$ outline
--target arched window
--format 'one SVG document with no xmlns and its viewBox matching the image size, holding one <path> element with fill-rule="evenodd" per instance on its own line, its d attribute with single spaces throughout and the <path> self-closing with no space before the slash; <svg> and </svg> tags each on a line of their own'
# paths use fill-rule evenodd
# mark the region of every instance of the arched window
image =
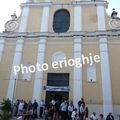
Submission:
<svg viewBox="0 0 120 120">
<path fill-rule="evenodd" d="M 69 28 L 70 24 L 70 15 L 68 11 L 66 10 L 65 10 L 61 9 L 63 10 L 58 10 L 54 15 L 53 26 L 53 30 L 58 33 L 65 32 L 67 32 Z"/>
</svg>

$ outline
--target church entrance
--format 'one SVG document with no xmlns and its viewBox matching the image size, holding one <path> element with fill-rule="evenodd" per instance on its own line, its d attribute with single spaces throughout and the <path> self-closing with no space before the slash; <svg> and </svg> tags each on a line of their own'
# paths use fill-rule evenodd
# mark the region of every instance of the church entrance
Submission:
<svg viewBox="0 0 120 120">
<path fill-rule="evenodd" d="M 69 96 L 69 92 L 61 92 L 51 91 L 47 91 L 46 94 L 46 105 L 49 105 L 52 99 L 56 100 L 54 101 L 59 101 L 60 103 L 65 100 L 68 100 Z"/>
<path fill-rule="evenodd" d="M 69 89 L 70 91 L 69 86 L 69 73 L 48 73 L 47 78 L 47 84 L 48 85 L 44 86 L 44 90 L 46 91 L 46 105 L 49 105 L 52 99 L 56 100 L 55 101 L 59 100 L 59 102 L 61 102 L 65 100 L 68 100 L 69 98 Z"/>
</svg>

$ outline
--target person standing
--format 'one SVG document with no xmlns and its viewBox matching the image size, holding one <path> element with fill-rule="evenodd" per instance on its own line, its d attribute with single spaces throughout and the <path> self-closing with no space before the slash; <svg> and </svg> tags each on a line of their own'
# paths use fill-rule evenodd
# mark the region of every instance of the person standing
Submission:
<svg viewBox="0 0 120 120">
<path fill-rule="evenodd" d="M 111 112 L 107 115 L 106 120 L 114 120 L 114 117 Z"/>
<path fill-rule="evenodd" d="M 61 113 L 61 118 L 62 120 L 66 120 L 67 115 L 66 117 L 67 111 L 67 104 L 66 99 L 65 101 L 61 103 L 60 107 Z"/>
<path fill-rule="evenodd" d="M 27 109 L 28 111 L 32 110 L 32 102 L 30 101 L 29 100 Z"/>
<path fill-rule="evenodd" d="M 41 100 L 40 103 L 40 115 L 39 115 L 41 119 L 43 116 L 42 117 L 44 109 L 45 108 L 45 104 L 44 100 Z"/>
<path fill-rule="evenodd" d="M 78 117 L 77 108 L 75 108 L 74 111 L 73 111 L 71 116 L 72 120 L 78 120 Z"/>
<path fill-rule="evenodd" d="M 51 119 L 49 120 L 53 120 L 54 112 L 54 106 L 51 106 L 49 110 L 50 116 Z"/>
<path fill-rule="evenodd" d="M 26 112 L 27 110 L 28 105 L 26 101 L 24 101 L 23 112 Z"/>
<path fill-rule="evenodd" d="M 18 114 L 17 114 L 19 117 L 19 114 L 23 113 L 24 101 L 22 100 L 20 100 L 18 108 Z"/>
<path fill-rule="evenodd" d="M 83 98 L 82 97 L 80 101 L 78 101 L 78 106 L 80 107 L 82 103 L 85 107 L 85 103 Z"/>
<path fill-rule="evenodd" d="M 90 116 L 90 120 L 98 120 L 97 117 L 96 113 L 94 111 L 93 114 Z"/>
<path fill-rule="evenodd" d="M 74 106 L 72 101 L 71 101 L 68 106 L 68 120 L 72 120 L 71 116 L 74 109 Z"/>
<path fill-rule="evenodd" d="M 88 119 L 89 110 L 88 112 L 88 107 L 85 107 L 85 120 L 86 120 L 87 117 Z"/>
<path fill-rule="evenodd" d="M 80 104 L 82 105 L 79 107 L 79 116 L 81 120 L 85 119 L 84 118 L 85 113 L 85 109 L 84 104 Z"/>
<path fill-rule="evenodd" d="M 18 109 L 20 101 L 21 100 L 17 99 L 14 104 L 15 110 L 15 115 L 16 117 L 18 113 Z"/>
<path fill-rule="evenodd" d="M 101 113 L 98 120 L 105 120 L 103 113 L 102 115 Z"/>
<path fill-rule="evenodd" d="M 59 100 L 57 100 L 54 107 L 54 113 L 53 120 L 59 120 L 60 119 L 59 116 L 60 104 Z"/>
<path fill-rule="evenodd" d="M 37 104 L 36 100 L 34 100 L 33 107 L 33 117 L 36 118 L 37 118 L 37 114 L 38 102 Z"/>
<path fill-rule="evenodd" d="M 45 120 L 49 120 L 49 117 L 48 119 L 49 115 L 49 108 L 47 106 L 44 111 L 45 119 Z"/>
<path fill-rule="evenodd" d="M 55 106 L 55 100 L 53 98 L 51 101 L 51 105 L 54 106 Z"/>
</svg>

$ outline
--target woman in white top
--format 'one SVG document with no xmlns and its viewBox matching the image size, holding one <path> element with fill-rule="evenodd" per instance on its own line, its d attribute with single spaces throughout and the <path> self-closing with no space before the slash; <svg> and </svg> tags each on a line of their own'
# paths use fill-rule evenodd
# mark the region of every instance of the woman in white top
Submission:
<svg viewBox="0 0 120 120">
<path fill-rule="evenodd" d="M 75 107 L 74 111 L 73 111 L 71 116 L 72 120 L 78 120 L 78 116 L 77 109 Z"/>
</svg>

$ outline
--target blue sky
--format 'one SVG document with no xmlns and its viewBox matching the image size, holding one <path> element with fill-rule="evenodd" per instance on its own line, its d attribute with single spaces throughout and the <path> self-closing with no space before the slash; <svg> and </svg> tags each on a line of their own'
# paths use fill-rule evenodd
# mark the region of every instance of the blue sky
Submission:
<svg viewBox="0 0 120 120">
<path fill-rule="evenodd" d="M 21 9 L 20 11 L 20 6 L 19 5 L 27 0 L 2 0 L 0 3 L 0 31 L 1 33 L 4 29 L 4 25 L 6 21 L 7 22 L 9 19 L 10 21 L 10 15 L 14 13 L 15 10 L 16 12 L 18 17 L 20 15 Z M 107 11 L 109 15 L 110 15 L 112 11 L 112 7 L 113 9 L 114 7 L 119 14 L 120 17 L 120 0 L 107 0 L 109 3 L 109 7 Z"/>
</svg>

